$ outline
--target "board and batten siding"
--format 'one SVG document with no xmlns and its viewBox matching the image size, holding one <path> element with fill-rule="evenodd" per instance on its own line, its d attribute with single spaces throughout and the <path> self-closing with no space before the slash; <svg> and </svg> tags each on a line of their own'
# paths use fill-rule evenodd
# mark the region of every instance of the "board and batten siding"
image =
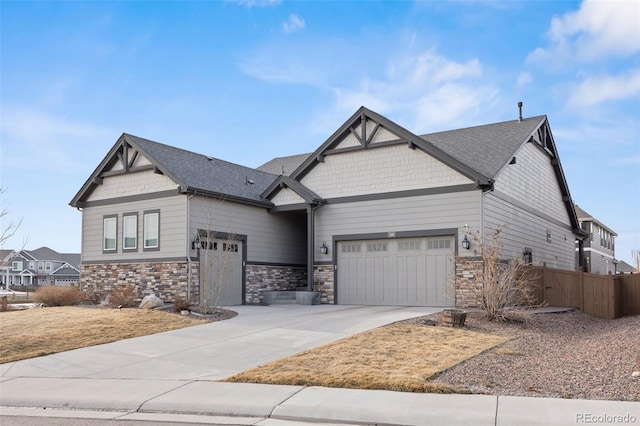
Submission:
<svg viewBox="0 0 640 426">
<path fill-rule="evenodd" d="M 546 216 L 541 212 L 515 202 L 499 194 L 489 192 L 484 195 L 485 242 L 489 241 L 494 230 L 499 226 L 504 227 L 499 240 L 503 243 L 502 253 L 503 257 L 523 259 L 524 248 L 530 248 L 532 252 L 533 264 L 538 265 L 546 263 L 548 267 L 559 269 L 571 270 L 575 269 L 575 237 L 569 224 L 565 224 Z M 550 232 L 551 242 L 547 242 L 547 231 Z"/>
<path fill-rule="evenodd" d="M 328 155 L 301 179 L 301 183 L 325 199 L 338 197 L 367 195 L 398 191 L 415 190 L 467 184 L 474 182 L 419 149 L 409 149 L 406 144 L 399 144 Z"/>
<path fill-rule="evenodd" d="M 186 202 L 188 198 L 184 195 L 177 194 L 173 196 L 132 202 L 116 202 L 110 205 L 87 207 L 83 208 L 83 225 L 82 236 L 83 240 L 82 253 L 82 263 L 90 263 L 95 261 L 102 262 L 128 262 L 140 260 L 156 260 L 183 258 L 187 256 L 185 231 L 186 227 Z M 159 236 L 160 250 L 143 250 L 144 211 L 160 211 Z M 137 213 L 138 219 L 138 232 L 137 251 L 122 251 L 123 214 Z M 103 233 L 103 218 L 110 215 L 117 215 L 117 250 L 113 253 L 104 254 L 102 249 Z"/>
<path fill-rule="evenodd" d="M 277 264 L 306 264 L 306 214 L 287 212 L 271 213 L 264 207 L 246 205 L 230 201 L 213 199 L 201 197 L 192 197 L 190 208 L 190 236 L 195 236 L 198 229 L 206 229 L 231 234 L 241 234 L 247 236 L 247 261 Z"/>
<path fill-rule="evenodd" d="M 445 229 L 458 229 L 458 248 L 465 234 L 464 225 L 477 229 L 480 225 L 481 209 L 481 190 L 468 191 L 356 202 L 330 204 L 324 205 L 316 211 L 315 261 L 327 261 L 331 259 L 330 255 L 323 255 L 320 251 L 320 246 L 324 240 L 329 246 L 334 235 L 344 235 L 436 230 Z M 460 252 L 460 255 L 472 255 L 471 251 Z"/>
</svg>

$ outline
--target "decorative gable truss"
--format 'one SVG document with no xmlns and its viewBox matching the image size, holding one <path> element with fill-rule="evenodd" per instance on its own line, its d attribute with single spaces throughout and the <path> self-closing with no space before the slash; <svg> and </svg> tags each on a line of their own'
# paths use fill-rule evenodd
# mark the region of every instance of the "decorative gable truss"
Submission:
<svg viewBox="0 0 640 426">
<path fill-rule="evenodd" d="M 493 180 L 483 175 L 440 149 L 431 143 L 407 130 L 388 119 L 362 106 L 352 117 L 348 120 L 295 170 L 287 177 L 282 176 L 261 195 L 265 198 L 276 202 L 277 194 L 286 187 L 292 190 L 308 204 L 311 191 L 302 184 L 303 179 L 318 165 L 325 162 L 325 158 L 330 156 L 378 148 L 405 145 L 412 150 L 419 149 L 431 157 L 475 183 L 478 188 L 487 189 L 491 188 Z M 286 196 L 287 200 L 293 200 L 293 196 Z M 294 182 L 299 186 L 294 187 Z M 310 199 L 316 198 L 315 194 Z"/>
</svg>

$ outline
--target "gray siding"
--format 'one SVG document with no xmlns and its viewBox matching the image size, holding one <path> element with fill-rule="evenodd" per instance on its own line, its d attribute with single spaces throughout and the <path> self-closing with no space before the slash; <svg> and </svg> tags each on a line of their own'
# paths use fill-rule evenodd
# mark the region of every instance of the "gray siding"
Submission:
<svg viewBox="0 0 640 426">
<path fill-rule="evenodd" d="M 545 262 L 549 267 L 570 270 L 575 269 L 575 237 L 569 224 L 564 224 L 546 216 L 542 213 L 516 202 L 510 202 L 498 193 L 486 193 L 484 197 L 485 238 L 490 238 L 497 226 L 505 226 L 501 240 L 503 244 L 503 256 L 510 258 L 522 258 L 525 247 L 532 248 L 533 264 L 540 265 Z M 551 243 L 547 242 L 547 230 L 551 231 Z"/>
<path fill-rule="evenodd" d="M 161 260 L 165 259 L 186 258 L 186 224 L 185 220 L 186 204 L 187 197 L 182 195 L 132 202 L 118 203 L 104 206 L 86 207 L 83 210 L 82 251 L 82 262 L 127 262 L 145 259 Z M 143 213 L 150 210 L 160 210 L 160 250 L 154 251 L 143 251 Z M 138 247 L 136 251 L 123 251 L 122 246 L 123 215 L 127 213 L 138 213 Z M 103 216 L 117 215 L 117 249 L 114 253 L 104 254 L 102 250 L 103 228 Z"/>
<path fill-rule="evenodd" d="M 322 255 L 319 248 L 324 240 L 330 246 L 333 235 L 341 235 L 383 233 L 409 231 L 419 231 L 439 229 L 458 229 L 459 238 L 458 247 L 465 234 L 463 226 L 467 225 L 472 229 L 480 227 L 481 205 L 481 190 L 390 199 L 324 205 L 316 211 L 315 261 L 329 261 L 332 255 Z M 460 255 L 470 255 L 472 251 L 469 251 Z"/>
<path fill-rule="evenodd" d="M 306 264 L 306 215 L 298 213 L 270 213 L 263 207 L 250 206 L 228 201 L 217 200 L 201 197 L 195 197 L 191 199 L 190 208 L 189 241 L 195 236 L 198 229 L 206 229 L 233 234 L 247 235 L 247 261 L 281 264 Z M 191 255 L 195 257 L 195 250 L 191 250 Z"/>
</svg>

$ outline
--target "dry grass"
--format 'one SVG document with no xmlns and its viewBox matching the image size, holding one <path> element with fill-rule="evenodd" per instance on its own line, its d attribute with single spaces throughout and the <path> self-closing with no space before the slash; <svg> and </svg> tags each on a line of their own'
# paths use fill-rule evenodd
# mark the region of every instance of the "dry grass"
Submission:
<svg viewBox="0 0 640 426">
<path fill-rule="evenodd" d="M 192 318 L 154 310 L 134 309 L 97 309 L 77 307 L 50 307 L 46 308 L 3 312 L 0 316 L 0 363 L 4 363 L 100 344 L 207 323 L 209 320 Z"/>
<path fill-rule="evenodd" d="M 226 381 L 277 384 L 388 390 L 410 392 L 466 392 L 462 389 L 443 384 L 430 383 L 429 379 L 437 373 L 477 355 L 506 341 L 511 338 L 458 329 L 402 323 L 397 323 L 351 337 L 252 369 L 231 377 Z"/>
</svg>

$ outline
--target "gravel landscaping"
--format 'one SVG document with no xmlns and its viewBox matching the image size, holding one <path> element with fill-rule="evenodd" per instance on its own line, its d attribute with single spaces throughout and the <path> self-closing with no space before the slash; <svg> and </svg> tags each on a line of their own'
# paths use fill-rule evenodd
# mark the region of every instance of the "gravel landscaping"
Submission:
<svg viewBox="0 0 640 426">
<path fill-rule="evenodd" d="M 524 322 L 488 322 L 482 319 L 479 313 L 469 312 L 464 329 L 511 336 L 513 340 L 473 358 L 439 374 L 431 381 L 460 386 L 467 386 L 471 392 L 480 394 L 605 400 L 640 401 L 640 377 L 632 377 L 633 371 L 640 371 L 640 316 L 625 317 L 615 320 L 603 320 L 590 317 L 577 310 L 566 312 L 533 314 Z M 427 316 L 413 321 L 423 321 L 438 316 Z"/>
</svg>

